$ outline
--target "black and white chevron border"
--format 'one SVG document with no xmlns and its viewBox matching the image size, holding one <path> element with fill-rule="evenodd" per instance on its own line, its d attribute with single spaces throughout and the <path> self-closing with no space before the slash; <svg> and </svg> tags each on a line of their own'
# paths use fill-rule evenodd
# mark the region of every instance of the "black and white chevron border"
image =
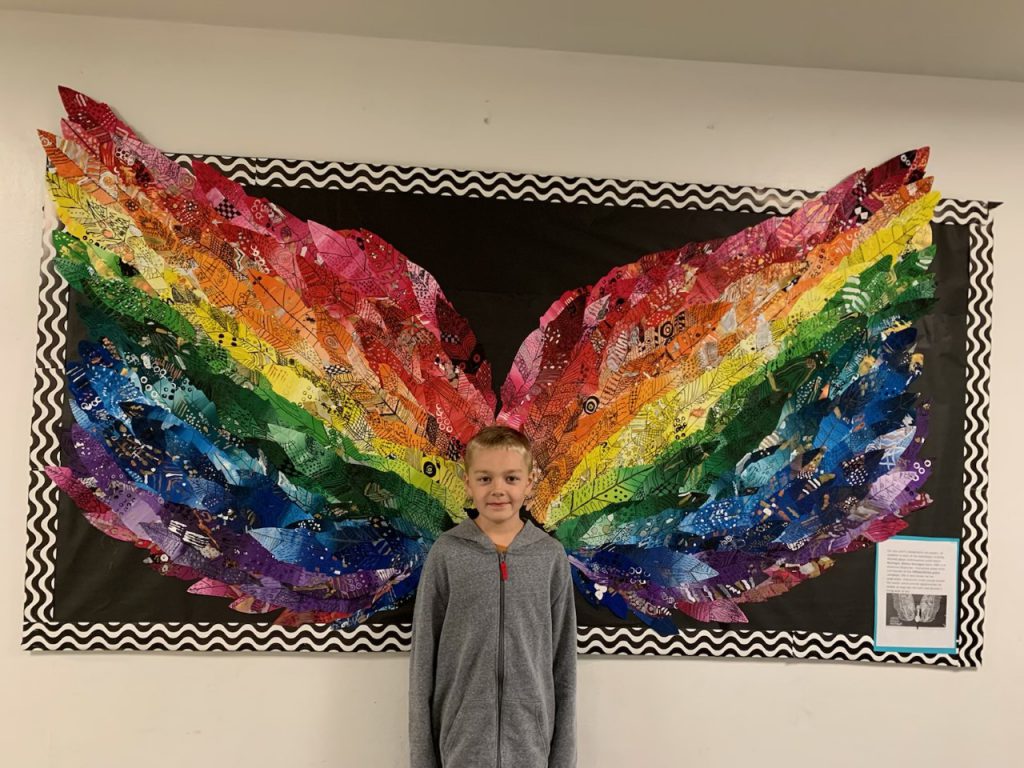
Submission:
<svg viewBox="0 0 1024 768">
<path fill-rule="evenodd" d="M 741 186 L 550 176 L 522 173 L 471 171 L 371 164 L 236 157 L 218 155 L 168 154 L 172 160 L 187 166 L 193 159 L 203 161 L 238 183 L 258 186 L 400 192 L 529 201 L 671 208 L 701 210 L 724 210 L 756 213 L 785 214 L 797 209 L 802 203 L 819 193 L 813 191 Z M 977 201 L 943 200 L 938 207 L 933 220 L 940 223 L 962 223 L 988 220 L 989 204 Z"/>
<path fill-rule="evenodd" d="M 56 433 L 59 428 L 64 395 L 63 368 L 67 326 L 68 288 L 56 271 L 54 264 L 55 251 L 50 237 L 58 223 L 48 194 L 45 199 L 43 222 L 43 254 L 41 263 L 32 420 L 29 455 L 29 488 L 25 623 L 45 622 L 54 627 L 53 610 L 56 552 L 56 528 L 59 491 L 42 472 L 45 466 L 59 464 L 59 440 Z"/>
<path fill-rule="evenodd" d="M 987 562 L 987 535 L 989 392 L 993 283 L 993 237 L 991 216 L 969 220 L 970 247 L 968 305 L 967 363 L 967 397 L 965 426 L 964 487 L 964 522 L 961 536 L 960 619 L 957 657 L 966 666 L 980 666 L 982 656 L 984 608 Z"/>
<path fill-rule="evenodd" d="M 407 651 L 411 635 L 410 625 L 364 625 L 349 631 L 326 626 L 278 627 L 269 624 L 149 623 L 59 623 L 53 617 L 58 493 L 41 469 L 59 461 L 58 431 L 63 397 L 62 367 L 66 333 L 68 289 L 54 269 L 50 235 L 57 222 L 49 203 L 45 212 L 31 449 L 25 617 L 22 644 L 29 650 L 354 651 Z M 938 204 L 933 222 L 968 225 L 970 234 L 970 267 L 964 523 L 962 534 L 960 621 L 957 654 L 875 652 L 871 636 L 821 633 L 700 629 L 665 637 L 645 628 L 579 628 L 578 647 L 580 654 L 745 657 L 913 662 L 937 666 L 976 666 L 981 663 L 987 554 L 987 456 L 993 243 L 990 203 L 947 199 Z M 551 176 L 362 164 L 219 156 L 170 154 L 179 163 L 202 160 L 241 184 L 268 186 L 418 193 L 534 201 L 786 214 L 817 193 L 800 190 Z"/>
<path fill-rule="evenodd" d="M 364 625 L 352 630 L 336 630 L 324 625 L 286 628 L 269 625 L 193 623 L 171 623 L 163 624 L 87 623 L 27 623 L 24 628 L 23 645 L 32 650 L 153 650 L 176 651 L 184 650 L 205 651 L 352 651 L 356 652 L 409 651 L 412 625 Z"/>
</svg>

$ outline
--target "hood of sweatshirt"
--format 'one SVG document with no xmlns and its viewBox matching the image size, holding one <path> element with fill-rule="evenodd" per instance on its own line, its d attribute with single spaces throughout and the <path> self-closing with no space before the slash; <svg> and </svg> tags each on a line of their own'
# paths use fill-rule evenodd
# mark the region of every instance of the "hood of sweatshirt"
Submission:
<svg viewBox="0 0 1024 768">
<path fill-rule="evenodd" d="M 467 518 L 450 530 L 449 534 L 457 538 L 476 543 L 482 548 L 492 552 L 496 546 L 491 540 L 478 526 L 473 520 Z M 536 544 L 551 540 L 551 536 L 535 524 L 527 520 L 522 529 L 507 547 L 509 552 L 517 551 Z"/>
</svg>

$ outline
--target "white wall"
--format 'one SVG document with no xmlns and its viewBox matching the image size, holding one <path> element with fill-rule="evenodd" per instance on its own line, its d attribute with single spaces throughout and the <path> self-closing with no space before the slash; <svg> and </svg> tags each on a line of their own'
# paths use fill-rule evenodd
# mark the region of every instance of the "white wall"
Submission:
<svg viewBox="0 0 1024 768">
<path fill-rule="evenodd" d="M 1024 202 L 1024 84 L 691 63 L 398 42 L 328 36 L 0 12 L 0 230 L 3 250 L 2 313 L 5 339 L 0 396 L 7 414 L 0 463 L 8 510 L 0 525 L 0 751 L 4 765 L 89 768 L 93 766 L 404 766 L 407 656 L 323 655 L 28 654 L 19 649 L 24 562 L 27 459 L 39 242 L 42 156 L 33 129 L 55 129 L 62 113 L 55 85 L 65 83 L 110 103 L 149 140 L 164 149 L 588 175 L 822 188 L 853 170 L 922 143 L 933 146 L 931 169 L 941 190 L 953 197 L 1005 200 L 997 214 L 988 613 L 984 667 L 973 672 L 879 665 L 722 660 L 580 659 L 580 767 L 758 764 L 766 768 L 806 762 L 834 765 L 1017 765 L 1024 652 L 1019 542 L 1024 541 L 1015 435 L 1024 424 L 1015 400 L 1023 370 L 1014 336 L 1024 324 L 1024 301 L 1013 293 L 1024 280 L 1024 234 L 1018 224 Z"/>
</svg>

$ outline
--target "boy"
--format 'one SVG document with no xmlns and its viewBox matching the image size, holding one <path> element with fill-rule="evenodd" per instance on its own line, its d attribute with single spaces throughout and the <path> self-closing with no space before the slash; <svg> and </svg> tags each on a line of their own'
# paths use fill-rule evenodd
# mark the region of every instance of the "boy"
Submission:
<svg viewBox="0 0 1024 768">
<path fill-rule="evenodd" d="M 473 503 L 465 520 L 442 535 L 431 548 L 422 573 L 415 604 L 410 671 L 410 728 L 411 768 L 570 768 L 575 765 L 575 696 L 576 624 L 573 587 L 563 546 L 530 521 L 523 502 L 532 490 L 532 456 L 529 442 L 520 432 L 504 426 L 486 427 L 468 442 L 465 453 L 466 491 Z"/>
</svg>

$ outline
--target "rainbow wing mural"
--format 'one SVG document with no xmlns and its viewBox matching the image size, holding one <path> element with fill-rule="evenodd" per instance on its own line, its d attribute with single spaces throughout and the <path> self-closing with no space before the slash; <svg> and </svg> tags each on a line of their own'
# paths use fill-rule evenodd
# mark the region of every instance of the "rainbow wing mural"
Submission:
<svg viewBox="0 0 1024 768">
<path fill-rule="evenodd" d="M 351 632 L 406 617 L 425 555 L 438 535 L 463 518 L 462 447 L 477 429 L 495 421 L 520 428 L 533 440 L 541 475 L 531 507 L 535 519 L 564 545 L 579 594 L 582 624 L 628 627 L 668 642 L 705 625 L 743 630 L 753 610 L 900 532 L 934 505 L 926 486 L 937 466 L 926 446 L 933 400 L 922 383 L 936 343 L 918 335 L 946 301 L 936 282 L 933 218 L 940 199 L 926 173 L 927 149 L 911 150 L 873 169 L 854 173 L 825 193 L 722 235 L 639 252 L 554 300 L 522 342 L 500 389 L 494 386 L 486 336 L 478 337 L 408 242 L 392 244 L 368 224 L 336 229 L 254 193 L 206 162 L 179 163 L 144 142 L 105 105 L 62 87 L 67 116 L 59 135 L 39 132 L 47 162 L 46 183 L 59 224 L 50 236 L 54 268 L 68 287 L 80 339 L 68 348 L 62 377 L 66 401 L 60 455 L 43 472 L 96 530 L 141 549 L 137 559 L 193 595 L 226 599 L 233 613 L 282 628 Z M 469 266 L 480 254 L 448 256 Z"/>
</svg>

